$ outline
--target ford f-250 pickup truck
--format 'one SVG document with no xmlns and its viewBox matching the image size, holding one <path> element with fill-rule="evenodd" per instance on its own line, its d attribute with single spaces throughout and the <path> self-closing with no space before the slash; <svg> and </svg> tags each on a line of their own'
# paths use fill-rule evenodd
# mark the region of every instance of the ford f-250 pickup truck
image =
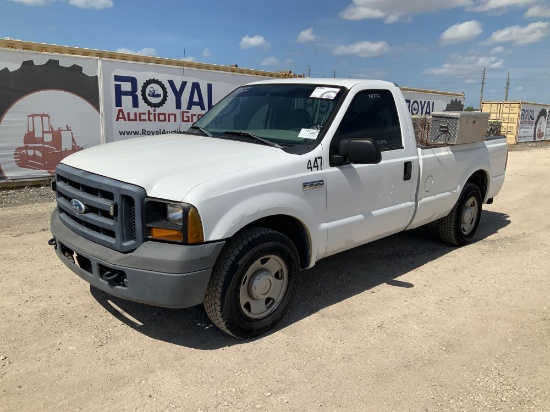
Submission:
<svg viewBox="0 0 550 412">
<path fill-rule="evenodd" d="M 503 186 L 507 156 L 506 139 L 499 138 L 455 146 L 423 147 L 416 144 L 412 120 L 399 87 L 385 81 L 321 79 L 283 79 L 253 83 L 236 89 L 204 115 L 186 134 L 138 138 L 94 147 L 67 157 L 57 168 L 55 178 L 57 206 L 51 217 L 52 241 L 58 256 L 73 272 L 97 288 L 124 299 L 170 308 L 183 308 L 203 303 L 212 322 L 225 332 L 239 338 L 250 338 L 270 330 L 287 313 L 298 286 L 300 270 L 313 267 L 318 260 L 357 246 L 438 220 L 441 239 L 459 247 L 472 239 L 479 224 L 483 203 L 490 203 Z"/>
</svg>

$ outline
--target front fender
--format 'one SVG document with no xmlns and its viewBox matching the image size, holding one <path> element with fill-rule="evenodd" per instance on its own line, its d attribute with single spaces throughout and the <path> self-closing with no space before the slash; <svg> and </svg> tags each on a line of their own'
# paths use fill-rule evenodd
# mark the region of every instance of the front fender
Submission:
<svg viewBox="0 0 550 412">
<path fill-rule="evenodd" d="M 308 202 L 311 198 L 290 193 L 275 192 L 259 194 L 244 198 L 235 203 L 231 203 L 231 207 L 227 208 L 212 224 L 205 224 L 205 239 L 213 240 L 229 238 L 245 227 L 263 218 L 278 215 L 288 216 L 301 222 L 309 234 L 312 252 L 310 266 L 323 256 L 326 248 L 326 229 L 322 229 L 322 220 L 315 203 Z"/>
<path fill-rule="evenodd" d="M 314 173 L 302 173 L 290 174 L 281 179 L 256 179 L 248 174 L 244 176 L 235 176 L 232 182 L 213 182 L 208 186 L 200 186 L 194 190 L 186 201 L 192 204 L 197 208 L 202 219 L 205 241 L 217 241 L 230 238 L 241 229 L 263 218 L 278 215 L 288 216 L 297 220 L 303 224 L 311 240 L 311 260 L 312 264 L 324 255 L 326 249 L 327 235 L 323 225 L 326 213 L 326 187 L 323 185 L 304 191 L 304 183 L 326 180 L 324 171 Z"/>
</svg>

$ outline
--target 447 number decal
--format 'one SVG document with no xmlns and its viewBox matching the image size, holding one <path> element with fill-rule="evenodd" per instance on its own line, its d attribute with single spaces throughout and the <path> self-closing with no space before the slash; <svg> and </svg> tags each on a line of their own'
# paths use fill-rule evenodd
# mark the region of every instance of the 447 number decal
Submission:
<svg viewBox="0 0 550 412">
<path fill-rule="evenodd" d="M 309 160 L 307 164 L 307 169 L 310 171 L 318 170 L 317 171 L 324 169 L 323 168 L 323 162 L 322 157 L 316 157 L 313 161 L 312 163 L 312 160 Z"/>
</svg>

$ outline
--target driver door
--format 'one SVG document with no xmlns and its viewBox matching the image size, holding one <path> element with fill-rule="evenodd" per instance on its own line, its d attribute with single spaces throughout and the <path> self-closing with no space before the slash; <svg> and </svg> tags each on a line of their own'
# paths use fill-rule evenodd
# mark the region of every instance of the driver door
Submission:
<svg viewBox="0 0 550 412">
<path fill-rule="evenodd" d="M 415 150 L 404 137 L 394 97 L 390 90 L 364 90 L 355 95 L 330 145 L 331 154 L 337 149 L 341 139 L 368 138 L 375 140 L 382 151 L 382 161 L 378 164 L 347 164 L 326 169 L 327 191 L 327 212 L 326 217 L 328 238 L 326 256 L 363 244 L 402 230 L 408 225 L 414 211 L 417 175 L 411 171 L 418 169 L 418 160 Z"/>
</svg>

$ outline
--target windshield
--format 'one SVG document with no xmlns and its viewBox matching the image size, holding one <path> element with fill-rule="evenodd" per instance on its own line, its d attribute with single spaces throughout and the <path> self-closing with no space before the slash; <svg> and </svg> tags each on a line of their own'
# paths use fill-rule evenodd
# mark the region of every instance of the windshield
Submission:
<svg viewBox="0 0 550 412">
<path fill-rule="evenodd" d="M 344 94 L 342 88 L 303 84 L 260 84 L 251 86 L 244 86 L 237 89 L 222 100 L 194 124 L 195 129 L 201 128 L 215 135 L 231 132 L 245 132 L 279 144 L 312 144 L 323 129 L 339 101 Z"/>
</svg>

